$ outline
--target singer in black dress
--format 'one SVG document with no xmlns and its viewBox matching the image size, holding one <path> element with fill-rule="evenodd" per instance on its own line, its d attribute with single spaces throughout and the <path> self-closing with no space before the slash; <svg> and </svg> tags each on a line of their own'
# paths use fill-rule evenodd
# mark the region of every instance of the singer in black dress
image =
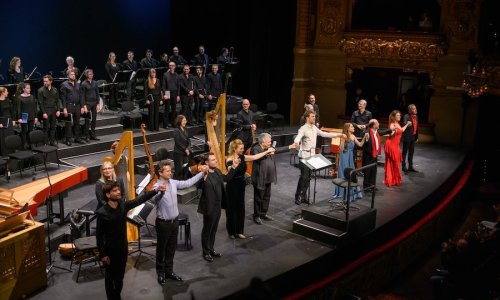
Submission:
<svg viewBox="0 0 500 300">
<path fill-rule="evenodd" d="M 145 92 L 146 105 L 148 105 L 149 129 L 152 131 L 159 131 L 159 109 L 161 105 L 163 105 L 161 85 L 160 79 L 156 78 L 156 70 L 151 67 L 144 90 Z"/>
<path fill-rule="evenodd" d="M 229 146 L 229 153 L 226 159 L 226 163 L 227 167 L 233 165 L 233 161 L 238 158 L 242 163 L 239 163 L 235 170 L 234 176 L 228 180 L 226 186 L 227 198 L 227 202 L 223 203 L 226 214 L 226 227 L 228 234 L 231 239 L 237 238 L 241 239 L 245 239 L 244 231 L 245 209 L 245 191 L 246 185 L 245 176 L 247 169 L 247 164 L 243 162 L 247 162 L 259 159 L 267 155 L 275 152 L 275 148 L 269 148 L 265 151 L 259 153 L 255 155 L 244 155 L 244 143 L 239 139 L 234 139 Z"/>
<path fill-rule="evenodd" d="M 37 102 L 35 98 L 31 93 L 31 85 L 28 83 L 21 83 L 20 85 L 22 93 L 18 94 L 16 98 L 17 106 L 18 121 L 21 126 L 21 136 L 23 144 L 25 149 L 29 148 L 28 140 L 28 136 L 29 132 L 33 131 L 35 122 L 38 122 L 37 113 Z M 24 120 L 22 119 L 23 114 L 27 114 L 27 118 Z"/>
</svg>

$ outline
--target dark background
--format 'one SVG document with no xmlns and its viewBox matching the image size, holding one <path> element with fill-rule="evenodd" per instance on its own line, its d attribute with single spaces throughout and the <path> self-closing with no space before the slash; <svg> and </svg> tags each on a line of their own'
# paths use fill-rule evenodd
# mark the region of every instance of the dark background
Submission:
<svg viewBox="0 0 500 300">
<path fill-rule="evenodd" d="M 199 44 L 204 44 L 208 56 L 215 58 L 220 55 L 221 47 L 234 47 L 234 55 L 240 62 L 233 71 L 233 78 L 228 93 L 247 98 L 258 105 L 260 109 L 265 109 L 265 102 L 274 101 L 279 103 L 279 110 L 288 116 L 293 70 L 293 54 L 296 10 L 294 0 L 287 5 L 270 1 L 249 1 L 245 2 L 224 0 L 207 1 L 156 0 L 66 1 L 15 1 L 3 1 L 0 5 L 0 34 L 2 41 L 0 48 L 0 74 L 5 77 L 12 56 L 20 56 L 24 70 L 28 74 L 36 66 L 42 76 L 52 71 L 54 77 L 62 77 L 61 71 L 66 67 L 65 58 L 70 55 L 74 57 L 76 66 L 82 70 L 86 67 L 93 68 L 97 79 L 105 79 L 104 66 L 110 51 L 116 52 L 118 62 L 125 60 L 127 50 L 134 50 L 137 62 L 144 57 L 146 49 L 151 48 L 156 59 L 163 52 L 172 54 L 172 46 L 179 46 L 181 55 L 189 60 L 197 53 Z M 5 83 L 5 79 L 0 79 L 0 83 Z"/>
</svg>

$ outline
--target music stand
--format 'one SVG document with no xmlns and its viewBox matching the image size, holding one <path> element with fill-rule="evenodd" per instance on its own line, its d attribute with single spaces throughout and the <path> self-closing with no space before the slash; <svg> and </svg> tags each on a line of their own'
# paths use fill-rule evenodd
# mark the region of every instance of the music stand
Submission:
<svg viewBox="0 0 500 300">
<path fill-rule="evenodd" d="M 334 164 L 331 161 L 326 158 L 321 154 L 316 154 L 309 157 L 300 159 L 300 162 L 307 166 L 310 170 L 310 171 L 314 173 L 314 181 L 313 202 L 311 203 L 315 204 L 316 187 L 316 183 L 317 177 L 316 172 L 330 167 Z M 309 186 L 308 202 L 309 202 L 310 194 L 310 188 Z"/>
<path fill-rule="evenodd" d="M 47 227 L 47 234 L 48 256 L 48 265 L 46 269 L 46 273 L 48 274 L 54 268 L 69 272 L 73 271 L 70 269 L 55 265 L 53 259 L 52 261 L 51 246 L 51 242 L 50 225 L 52 222 L 53 217 L 52 208 L 52 202 L 53 200 L 51 195 L 52 193 L 52 185 L 49 172 L 47 168 L 45 168 L 47 179 L 49 186 L 49 193 L 48 197 L 45 201 L 46 209 L 46 213 L 47 219 L 46 217 Z M 61 219 L 64 216 L 60 216 Z"/>
</svg>

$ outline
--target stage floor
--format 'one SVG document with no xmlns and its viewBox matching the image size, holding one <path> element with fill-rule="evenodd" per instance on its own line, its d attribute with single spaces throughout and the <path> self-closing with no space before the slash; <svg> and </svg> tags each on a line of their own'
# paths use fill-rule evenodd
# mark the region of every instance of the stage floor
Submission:
<svg viewBox="0 0 500 300">
<path fill-rule="evenodd" d="M 252 278 L 257 277 L 263 280 L 272 278 L 335 250 L 334 246 L 323 244 L 292 232 L 292 222 L 300 217 L 301 207 L 294 204 L 294 195 L 300 170 L 290 163 L 290 153 L 283 153 L 276 156 L 278 181 L 272 188 L 269 214 L 275 221 L 264 221 L 264 225 L 257 225 L 252 221 L 253 203 L 253 186 L 246 186 L 246 217 L 245 228 L 246 240 L 230 240 L 225 229 L 226 221 L 223 210 L 215 243 L 215 249 L 223 254 L 222 258 L 217 259 L 212 263 L 207 263 L 202 257 L 200 236 L 202 224 L 202 216 L 196 213 L 197 205 L 196 201 L 179 205 L 180 211 L 189 215 L 193 249 L 189 251 L 178 249 L 174 261 L 174 271 L 180 276 L 184 278 L 183 282 L 169 282 L 163 287 L 156 282 L 155 261 L 143 256 L 137 268 L 133 267 L 137 254 L 129 256 L 122 295 L 122 299 L 215 299 L 227 296 L 248 286 Z M 374 206 L 377 210 L 376 227 L 377 229 L 405 211 L 410 209 L 440 186 L 458 167 L 465 157 L 467 151 L 454 147 L 417 144 L 414 161 L 415 167 L 421 173 L 410 173 L 403 178 L 403 186 L 388 188 L 382 184 L 384 172 L 382 166 L 378 167 L 377 183 L 379 190 L 376 194 Z M 88 298 L 105 299 L 104 278 L 96 267 L 82 270 L 79 283 L 75 282 L 76 272 L 68 273 L 54 268 L 49 275 L 49 283 L 47 288 L 28 297 L 32 299 Z M 94 184 L 86 184 L 70 191 L 65 201 L 66 213 L 89 204 L 94 198 Z M 334 189 L 331 178 L 317 177 L 316 198 L 317 203 L 328 201 Z M 52 224 L 51 234 L 54 238 L 70 230 L 68 225 Z M 69 261 L 54 253 L 55 265 L 69 267 Z M 366 196 L 357 203 L 368 206 L 372 196 Z M 154 253 L 155 247 L 146 247 L 146 251 Z M 154 223 L 154 212 L 149 217 L 150 222 Z M 44 207 L 40 207 L 40 216 L 44 216 Z M 151 239 L 147 236 L 143 236 L 143 241 Z"/>
</svg>

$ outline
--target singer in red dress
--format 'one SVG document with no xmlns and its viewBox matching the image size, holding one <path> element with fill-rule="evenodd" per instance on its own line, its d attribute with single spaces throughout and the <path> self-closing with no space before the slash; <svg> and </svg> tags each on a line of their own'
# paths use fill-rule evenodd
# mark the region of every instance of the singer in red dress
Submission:
<svg viewBox="0 0 500 300">
<path fill-rule="evenodd" d="M 397 110 L 393 110 L 389 116 L 389 129 L 390 129 L 396 132 L 389 137 L 386 141 L 384 148 L 385 154 L 385 177 L 384 182 L 388 187 L 401 185 L 402 180 L 402 176 L 400 168 L 401 167 L 402 157 L 400 146 L 401 135 L 411 123 L 409 120 L 402 128 L 399 123 L 401 119 L 401 113 Z"/>
</svg>

